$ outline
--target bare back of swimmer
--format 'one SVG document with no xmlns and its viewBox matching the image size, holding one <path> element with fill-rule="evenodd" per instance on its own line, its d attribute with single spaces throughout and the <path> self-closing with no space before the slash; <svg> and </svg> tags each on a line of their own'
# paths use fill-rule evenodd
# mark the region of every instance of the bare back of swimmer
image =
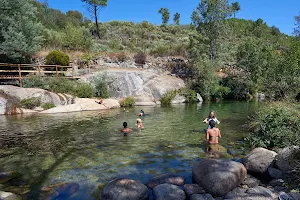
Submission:
<svg viewBox="0 0 300 200">
<path fill-rule="evenodd" d="M 209 122 L 210 128 L 208 129 L 206 134 L 206 138 L 209 144 L 218 144 L 218 139 L 221 138 L 221 134 L 219 129 L 215 127 L 215 122 L 216 121 L 212 120 L 210 121 Z"/>
</svg>

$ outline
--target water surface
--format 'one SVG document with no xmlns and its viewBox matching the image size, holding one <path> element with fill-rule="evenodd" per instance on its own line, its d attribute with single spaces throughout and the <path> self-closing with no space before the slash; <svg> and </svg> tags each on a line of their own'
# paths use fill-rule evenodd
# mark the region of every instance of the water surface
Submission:
<svg viewBox="0 0 300 200">
<path fill-rule="evenodd" d="M 0 116 L 0 168 L 7 170 L 14 170 L 22 174 L 23 178 L 30 187 L 30 190 L 37 190 L 46 185 L 62 182 L 76 182 L 80 184 L 80 190 L 70 199 L 96 199 L 99 192 L 98 186 L 102 185 L 115 178 L 126 177 L 140 181 L 144 183 L 151 177 L 165 173 L 175 173 L 185 176 L 190 183 L 192 163 L 206 157 L 211 156 L 207 151 L 203 130 L 208 125 L 201 123 L 207 116 L 210 110 L 216 110 L 218 120 L 222 122 L 218 126 L 222 135 L 220 142 L 222 146 L 221 153 L 212 155 L 222 158 L 237 159 L 243 156 L 248 150 L 243 143 L 243 139 L 247 132 L 243 126 L 247 120 L 247 116 L 257 109 L 258 103 L 248 102 L 222 102 L 220 103 L 212 103 L 185 105 L 177 105 L 170 108 L 152 107 L 138 107 L 127 110 L 117 109 L 105 111 L 72 113 L 48 115 L 16 116 Z M 138 112 L 142 108 L 146 114 L 143 122 L 146 129 L 138 130 L 135 127 Z M 125 120 L 129 126 L 135 128 L 134 132 L 125 137 L 118 131 Z"/>
</svg>

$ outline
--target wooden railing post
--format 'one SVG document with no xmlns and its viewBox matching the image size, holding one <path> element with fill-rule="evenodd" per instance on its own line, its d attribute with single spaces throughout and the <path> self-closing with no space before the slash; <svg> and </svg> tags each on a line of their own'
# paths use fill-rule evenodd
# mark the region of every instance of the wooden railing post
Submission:
<svg viewBox="0 0 300 200">
<path fill-rule="evenodd" d="M 22 87 L 23 86 L 22 81 L 21 68 L 19 63 L 18 65 L 19 79 L 20 87 Z"/>
<path fill-rule="evenodd" d="M 74 66 L 72 66 L 72 78 L 74 78 Z"/>
<path fill-rule="evenodd" d="M 38 69 L 39 76 L 41 76 L 41 68 L 39 64 Z"/>
<path fill-rule="evenodd" d="M 56 79 L 58 79 L 58 66 L 56 64 Z"/>
</svg>

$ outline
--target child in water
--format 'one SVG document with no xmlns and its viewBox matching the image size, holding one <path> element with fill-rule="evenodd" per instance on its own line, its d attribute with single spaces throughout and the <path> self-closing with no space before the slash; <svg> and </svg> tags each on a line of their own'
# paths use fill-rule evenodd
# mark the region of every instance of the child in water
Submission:
<svg viewBox="0 0 300 200">
<path fill-rule="evenodd" d="M 214 111 L 213 110 L 211 111 L 210 112 L 208 116 L 203 122 L 204 123 L 210 124 L 209 123 L 212 119 L 215 123 L 216 124 L 220 124 L 220 122 L 216 117 L 216 115 Z M 208 128 L 210 128 L 210 125 L 208 125 Z"/>
<path fill-rule="evenodd" d="M 141 129 L 145 128 L 144 127 L 142 123 L 142 121 L 139 117 L 137 120 L 137 128 Z"/>
</svg>

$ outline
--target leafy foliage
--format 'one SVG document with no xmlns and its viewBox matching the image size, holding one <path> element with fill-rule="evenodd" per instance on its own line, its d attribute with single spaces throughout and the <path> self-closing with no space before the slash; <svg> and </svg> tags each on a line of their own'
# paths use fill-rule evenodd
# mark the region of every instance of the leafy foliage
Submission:
<svg viewBox="0 0 300 200">
<path fill-rule="evenodd" d="M 107 74 L 100 74 L 96 76 L 95 76 L 92 82 L 94 84 L 95 88 L 95 97 L 109 98 L 107 97 L 109 97 L 108 80 L 107 81 L 108 77 Z"/>
<path fill-rule="evenodd" d="M 56 107 L 53 103 L 46 103 L 42 105 L 42 107 L 45 111 L 46 110 Z"/>
<path fill-rule="evenodd" d="M 70 62 L 70 59 L 68 55 L 63 52 L 56 50 L 54 50 L 50 52 L 46 57 L 46 64 L 49 65 L 56 65 L 69 66 Z"/>
<path fill-rule="evenodd" d="M 300 120 L 298 116 L 297 109 L 298 109 L 296 105 L 292 105 L 280 103 L 274 103 L 267 106 L 262 110 L 258 112 L 249 120 L 249 126 L 253 132 L 246 138 L 247 143 L 253 147 L 278 148 L 299 144 L 300 128 L 299 124 Z"/>
<path fill-rule="evenodd" d="M 147 57 L 147 55 L 143 52 L 141 51 L 139 52 L 134 55 L 134 59 L 136 64 L 144 65 L 146 63 Z"/>
<path fill-rule="evenodd" d="M 170 13 L 168 9 L 166 8 L 162 8 L 157 12 L 160 13 L 162 16 L 162 24 L 165 25 L 167 24 L 170 18 Z"/>
<path fill-rule="evenodd" d="M 36 21 L 36 9 L 32 6 L 31 1 L 25 0 L 0 0 L 1 9 L 0 16 L 0 28 L 1 26 L 0 35 L 0 62 L 11 62 L 13 63 L 28 62 L 31 57 L 35 52 L 39 50 L 42 44 L 43 37 L 42 36 L 42 25 Z"/>
<path fill-rule="evenodd" d="M 41 104 L 41 99 L 36 97 L 31 97 L 33 98 L 24 99 L 23 98 L 20 102 L 21 107 L 23 108 L 30 109 L 34 109 L 35 107 L 39 107 Z"/>
<path fill-rule="evenodd" d="M 173 22 L 174 20 L 174 24 L 179 25 L 180 25 L 180 15 L 177 11 L 174 15 Z"/>
<path fill-rule="evenodd" d="M 94 90 L 93 86 L 88 83 L 87 83 L 80 81 L 75 81 L 67 79 L 61 78 L 55 79 L 57 78 L 50 78 L 34 77 L 30 77 L 23 80 L 23 87 L 28 88 L 39 88 L 47 90 L 52 92 L 59 93 L 65 93 L 69 94 L 74 95 L 81 98 L 89 98 L 93 96 L 94 94 Z"/>
<path fill-rule="evenodd" d="M 176 96 L 178 93 L 178 91 L 176 90 L 170 90 L 172 91 L 168 91 L 164 94 L 163 95 L 161 99 L 160 100 L 162 106 L 170 106 L 172 101 Z"/>
<path fill-rule="evenodd" d="M 129 97 L 124 98 L 119 101 L 121 107 L 130 107 L 134 106 L 135 102 L 135 101 L 134 97 L 129 96 Z"/>
</svg>

